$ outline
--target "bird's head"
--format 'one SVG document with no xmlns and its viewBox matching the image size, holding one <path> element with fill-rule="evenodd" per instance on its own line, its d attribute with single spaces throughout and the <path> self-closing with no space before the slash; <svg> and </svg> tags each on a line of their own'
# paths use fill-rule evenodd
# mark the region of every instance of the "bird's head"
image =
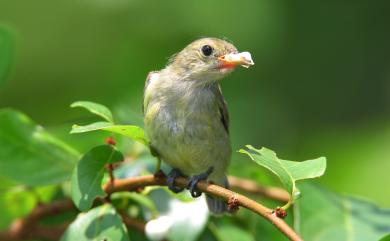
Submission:
<svg viewBox="0 0 390 241">
<path fill-rule="evenodd" d="M 247 52 L 239 53 L 234 45 L 224 40 L 213 38 L 202 38 L 191 43 L 180 52 L 174 56 L 169 66 L 172 70 L 177 72 L 191 80 L 211 82 L 221 79 L 233 70 L 236 66 L 240 65 L 246 67 L 254 64 L 249 53 Z"/>
</svg>

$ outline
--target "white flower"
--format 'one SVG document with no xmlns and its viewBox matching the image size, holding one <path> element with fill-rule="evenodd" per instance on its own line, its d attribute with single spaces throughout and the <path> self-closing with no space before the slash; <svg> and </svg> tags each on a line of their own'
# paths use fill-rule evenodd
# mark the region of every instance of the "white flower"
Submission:
<svg viewBox="0 0 390 241">
<path fill-rule="evenodd" d="M 165 238 L 173 223 L 173 221 L 171 217 L 167 216 L 161 216 L 157 218 L 149 221 L 148 221 L 145 226 L 145 233 L 148 239 L 152 241 L 157 241 L 161 240 Z"/>
<path fill-rule="evenodd" d="M 175 199 L 170 199 L 168 203 L 168 207 L 165 212 L 161 212 L 162 216 L 147 222 L 145 229 L 145 233 L 149 240 L 154 241 L 158 241 L 166 238 L 173 241 L 192 241 L 196 240 L 206 225 L 209 213 L 204 196 L 189 202 L 185 202 Z"/>
</svg>

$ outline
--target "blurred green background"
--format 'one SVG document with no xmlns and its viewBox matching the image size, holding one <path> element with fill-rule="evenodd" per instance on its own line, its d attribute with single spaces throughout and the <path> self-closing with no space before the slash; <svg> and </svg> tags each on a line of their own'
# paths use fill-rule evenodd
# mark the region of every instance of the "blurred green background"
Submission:
<svg viewBox="0 0 390 241">
<path fill-rule="evenodd" d="M 278 152 L 281 157 L 297 160 L 309 159 L 322 155 L 328 157 L 328 168 L 325 176 L 317 180 L 329 189 L 343 193 L 364 196 L 374 200 L 382 206 L 390 207 L 390 195 L 384 186 L 390 183 L 390 64 L 390 2 L 385 0 L 331 1 L 246 0 L 236 1 L 204 1 L 70 0 L 66 1 L 50 0 L 1 0 L 0 5 L 0 23 L 11 30 L 15 39 L 15 56 L 7 81 L 0 86 L 0 107 L 14 107 L 26 113 L 39 123 L 71 142 L 77 142 L 81 137 L 67 135 L 71 125 L 86 117 L 83 111 L 70 110 L 69 104 L 77 100 L 90 100 L 104 104 L 115 110 L 124 123 L 142 123 L 141 105 L 144 80 L 149 71 L 163 68 L 169 57 L 193 40 L 203 36 L 228 38 L 242 51 L 250 51 L 256 64 L 253 68 L 237 70 L 221 83 L 230 111 L 233 148 L 237 150 L 247 144 L 268 147 Z M 247 157 L 235 153 L 229 173 L 240 175 L 243 170 L 251 170 Z M 92 146 L 85 144 L 84 152 Z"/>
</svg>

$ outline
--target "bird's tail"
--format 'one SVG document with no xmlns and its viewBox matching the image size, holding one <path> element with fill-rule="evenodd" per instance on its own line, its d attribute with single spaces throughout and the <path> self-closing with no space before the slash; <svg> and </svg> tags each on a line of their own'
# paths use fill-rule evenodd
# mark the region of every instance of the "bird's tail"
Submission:
<svg viewBox="0 0 390 241">
<path fill-rule="evenodd" d="M 221 215 L 228 211 L 228 209 L 227 202 L 223 200 L 217 198 L 210 195 L 206 195 L 206 200 L 208 207 L 209 211 L 214 215 Z M 222 183 L 216 183 L 218 184 L 225 187 L 225 188 L 229 189 L 229 185 L 226 175 Z"/>
</svg>

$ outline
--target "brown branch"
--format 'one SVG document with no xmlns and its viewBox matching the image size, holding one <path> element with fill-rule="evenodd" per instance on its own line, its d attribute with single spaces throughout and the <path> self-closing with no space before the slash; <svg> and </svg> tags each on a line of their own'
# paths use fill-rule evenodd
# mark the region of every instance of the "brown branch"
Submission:
<svg viewBox="0 0 390 241">
<path fill-rule="evenodd" d="M 49 227 L 46 226 L 34 225 L 28 227 L 26 226 L 23 231 L 22 233 L 15 233 L 10 230 L 4 231 L 0 231 L 0 240 L 5 241 L 20 241 L 28 239 L 36 239 L 55 240 L 59 240 L 59 239 L 66 229 L 69 224 L 67 223 L 62 223 L 64 224 L 57 225 L 53 225 Z"/>
<path fill-rule="evenodd" d="M 71 223 L 67 222 L 66 222 L 61 224 L 53 226 L 39 226 L 41 225 L 34 226 L 32 230 L 28 233 L 27 238 L 28 239 L 34 239 L 41 238 L 47 240 L 59 240 L 59 239 L 63 234 L 69 225 Z"/>
<path fill-rule="evenodd" d="M 0 231 L 0 241 L 20 241 L 28 239 L 36 239 L 59 240 L 63 234 L 70 223 L 66 222 L 59 225 L 55 225 L 45 226 L 39 225 L 39 220 L 43 218 L 61 213 L 66 211 L 73 210 L 77 210 L 73 203 L 70 199 L 64 199 L 56 201 L 49 204 L 40 204 L 33 209 L 31 213 L 27 216 L 23 218 L 17 219 L 12 223 L 9 229 L 4 231 Z M 123 221 L 127 227 L 133 228 L 143 233 L 144 231 L 145 223 L 143 220 L 139 220 L 131 218 L 126 215 L 121 214 Z"/>
<path fill-rule="evenodd" d="M 121 214 L 122 219 L 124 223 L 127 227 L 131 227 L 142 233 L 144 233 L 144 229 L 145 229 L 146 222 L 142 220 L 132 218 L 125 214 Z"/>
<path fill-rule="evenodd" d="M 39 220 L 44 217 L 55 215 L 62 212 L 75 209 L 74 205 L 70 199 L 64 199 L 48 204 L 42 205 L 38 205 L 28 216 L 14 221 L 9 229 L 5 231 L 0 231 L 0 240 L 18 241 L 35 238 L 42 238 L 50 240 L 58 240 L 65 230 L 69 223 L 53 226 L 42 226 L 38 224 Z M 205 182 L 200 182 L 197 187 L 202 191 L 226 200 L 234 207 L 237 205 L 247 208 L 264 217 L 273 224 L 291 240 L 302 240 L 284 221 L 276 216 L 273 210 L 266 207 L 242 195 L 213 184 L 209 184 Z M 153 186 L 157 185 L 162 186 L 166 186 L 166 179 L 164 175 L 160 175 L 154 176 L 150 175 L 148 176 L 134 177 L 126 179 L 116 180 L 112 180 L 105 185 L 104 189 L 109 194 L 120 191 L 138 191 L 147 186 Z M 232 187 L 251 193 L 261 195 L 265 197 L 284 202 L 288 200 L 289 196 L 284 190 L 277 188 L 263 187 L 252 181 L 229 176 L 229 181 Z M 141 232 L 144 232 L 145 222 L 142 220 L 137 220 L 121 214 L 123 220 L 127 227 L 131 227 Z M 176 182 L 178 186 L 186 187 L 188 180 L 185 178 L 177 178 Z"/>
<path fill-rule="evenodd" d="M 229 176 L 228 178 L 230 185 L 232 189 L 238 189 L 248 193 L 259 195 L 264 197 L 270 199 L 283 202 L 287 202 L 290 200 L 290 196 L 287 191 L 283 189 L 275 187 L 267 187 L 261 186 L 255 182 L 251 180 L 240 178 L 233 176 Z"/>
<path fill-rule="evenodd" d="M 204 181 L 200 181 L 197 186 L 198 189 L 208 194 L 216 196 L 229 202 L 234 201 L 234 204 L 244 207 L 262 216 L 279 229 L 285 236 L 294 241 L 300 241 L 303 239 L 298 234 L 281 219 L 276 216 L 274 210 L 268 208 L 240 194 L 224 188 L 217 185 L 208 183 Z M 126 179 L 117 179 L 114 181 L 114 185 L 105 185 L 104 189 L 108 194 L 121 191 L 134 191 L 147 186 L 163 186 L 167 185 L 165 176 L 160 174 L 152 175 L 128 178 Z M 175 184 L 181 187 L 186 187 L 188 182 L 187 178 L 180 177 L 175 179 Z"/>
<path fill-rule="evenodd" d="M 57 236 L 57 240 L 64 231 L 67 225 L 67 224 L 56 226 L 52 226 L 46 227 L 38 225 L 38 221 L 42 218 L 48 216 L 55 215 L 62 212 L 73 209 L 74 205 L 70 199 L 65 199 L 58 201 L 54 201 L 53 203 L 45 205 L 43 204 L 39 204 L 34 208 L 30 214 L 23 218 L 17 219 L 11 224 L 10 228 L 6 231 L 0 231 L 0 240 L 8 240 L 13 241 L 34 238 L 54 239 Z"/>
</svg>

